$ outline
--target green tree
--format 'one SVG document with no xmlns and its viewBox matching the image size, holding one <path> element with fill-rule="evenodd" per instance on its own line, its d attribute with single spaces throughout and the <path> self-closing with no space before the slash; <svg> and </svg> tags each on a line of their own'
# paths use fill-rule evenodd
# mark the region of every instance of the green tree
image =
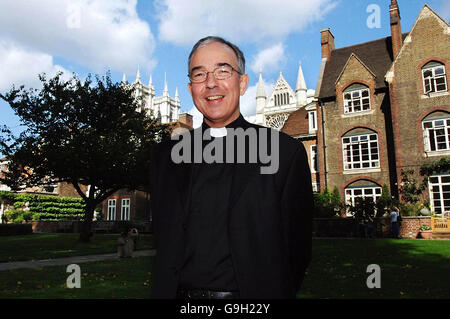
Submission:
<svg viewBox="0 0 450 319">
<path fill-rule="evenodd" d="M 402 201 L 412 204 L 416 204 L 420 200 L 420 196 L 426 188 L 427 184 L 426 180 L 425 180 L 419 184 L 413 177 L 414 170 L 410 169 L 411 170 L 401 170 L 401 174 L 402 178 L 400 190 L 399 190 Z"/>
<path fill-rule="evenodd" d="M 337 187 L 338 186 L 335 186 L 331 195 L 330 202 L 331 206 L 332 206 L 335 213 L 336 215 L 336 212 L 339 216 L 341 212 L 345 205 L 343 204 L 340 193 Z"/>
<path fill-rule="evenodd" d="M 377 199 L 376 204 L 377 211 L 376 216 L 378 217 L 382 217 L 393 204 L 393 201 L 388 187 L 385 183 L 382 188 L 382 192 L 381 196 Z"/>
<path fill-rule="evenodd" d="M 57 181 L 71 183 L 85 203 L 85 210 L 83 226 L 80 233 L 80 240 L 85 242 L 89 241 L 94 210 L 103 201 L 117 190 L 125 188 L 131 190 L 147 186 L 149 159 L 149 154 L 154 144 L 168 135 L 167 126 L 159 124 L 154 120 L 137 111 L 139 101 L 134 97 L 132 89 L 111 81 L 109 73 L 104 77 L 95 76 L 95 81 L 89 76 L 82 82 L 75 74 L 67 81 L 62 79 L 62 72 L 47 81 L 45 74 L 39 76 L 43 88 L 26 90 L 22 85 L 18 90 L 14 87 L 6 94 L 0 94 L 0 98 L 7 101 L 26 129 L 18 136 L 14 136 L 9 128 L 5 126 L 1 127 L 0 144 L 0 152 L 9 159 L 9 171 L 1 181 L 14 189 L 39 185 L 43 186 Z M 86 193 L 82 185 L 89 186 Z"/>
</svg>

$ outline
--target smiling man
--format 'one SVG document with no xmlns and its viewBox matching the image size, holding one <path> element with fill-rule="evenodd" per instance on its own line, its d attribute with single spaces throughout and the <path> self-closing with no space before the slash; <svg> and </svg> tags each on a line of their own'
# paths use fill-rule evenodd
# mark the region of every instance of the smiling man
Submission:
<svg viewBox="0 0 450 319">
<path fill-rule="evenodd" d="M 313 205 L 311 180 L 306 153 L 302 143 L 282 133 L 260 126 L 248 123 L 240 113 L 239 99 L 246 91 L 249 79 L 245 71 L 245 60 L 240 48 L 220 37 L 207 37 L 197 42 L 192 49 L 188 62 L 189 91 L 197 108 L 204 116 L 202 126 L 192 132 L 185 133 L 183 139 L 189 140 L 189 153 L 194 157 L 214 144 L 215 161 L 180 161 L 174 158 L 175 139 L 161 143 L 152 155 L 150 173 L 150 190 L 156 248 L 157 252 L 153 273 L 152 294 L 153 298 L 294 298 L 300 286 L 311 257 L 311 230 Z M 260 157 L 253 161 L 255 153 L 264 154 L 261 150 L 270 150 L 270 155 L 278 158 L 279 164 L 273 172 L 264 174 L 260 169 L 264 162 Z M 229 153 L 234 161 L 223 160 Z M 232 143 L 236 138 L 242 143 Z M 191 136 L 201 136 L 200 140 Z"/>
</svg>

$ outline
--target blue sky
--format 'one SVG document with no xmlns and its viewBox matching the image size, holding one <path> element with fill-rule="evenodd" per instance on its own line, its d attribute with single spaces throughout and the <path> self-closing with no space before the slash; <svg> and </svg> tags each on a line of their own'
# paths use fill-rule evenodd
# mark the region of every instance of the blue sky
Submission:
<svg viewBox="0 0 450 319">
<path fill-rule="evenodd" d="M 157 0 L 153 1 L 133 0 L 0 0 L 0 91 L 4 93 L 10 89 L 13 83 L 17 85 L 24 84 L 28 87 L 40 87 L 36 76 L 42 72 L 52 75 L 60 69 L 68 74 L 75 72 L 83 79 L 88 73 L 103 74 L 110 69 L 114 81 L 121 81 L 124 72 L 128 81 L 134 81 L 139 64 L 142 82 L 147 83 L 151 73 L 157 95 L 162 95 L 165 73 L 167 78 L 169 93 L 173 97 L 178 86 L 182 111 L 190 111 L 195 114 L 193 104 L 187 88 L 187 70 L 186 61 L 192 45 L 200 38 L 207 35 L 218 35 L 238 44 L 247 58 L 246 70 L 250 77 L 249 91 L 241 100 L 241 108 L 244 115 L 252 115 L 255 111 L 255 88 L 261 67 L 266 85 L 266 93 L 270 95 L 270 87 L 276 82 L 280 71 L 291 86 L 295 89 L 299 60 L 301 62 L 308 89 L 315 89 L 321 62 L 320 29 L 329 28 L 335 37 L 336 48 L 370 41 L 390 35 L 389 10 L 390 0 L 216 0 Z M 447 21 L 450 17 L 450 0 L 398 0 L 401 14 L 402 33 L 409 31 L 425 3 Z M 0 125 L 7 125 L 19 131 L 19 122 L 7 103 L 0 101 Z M 374 6 L 380 9 L 380 27 L 368 28 L 367 19 L 374 11 L 366 12 Z"/>
</svg>

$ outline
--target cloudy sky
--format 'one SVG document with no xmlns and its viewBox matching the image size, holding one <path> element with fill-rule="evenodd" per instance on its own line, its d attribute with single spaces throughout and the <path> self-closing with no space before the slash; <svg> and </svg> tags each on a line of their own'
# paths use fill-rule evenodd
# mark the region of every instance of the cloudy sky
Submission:
<svg viewBox="0 0 450 319">
<path fill-rule="evenodd" d="M 38 74 L 44 72 L 50 76 L 61 70 L 69 77 L 73 71 L 83 78 L 90 74 L 104 74 L 110 70 L 114 81 L 121 81 L 124 72 L 129 82 L 134 81 L 139 65 L 142 81 L 147 82 L 151 74 L 157 95 L 162 95 L 166 73 L 170 95 L 175 95 L 175 88 L 179 90 L 182 111 L 191 111 L 200 122 L 187 89 L 187 71 L 186 60 L 192 46 L 198 39 L 208 35 L 219 35 L 237 44 L 243 51 L 247 59 L 246 70 L 250 77 L 249 89 L 241 101 L 243 115 L 255 114 L 255 94 L 259 71 L 262 70 L 268 95 L 281 72 L 295 90 L 298 66 L 301 61 L 308 89 L 315 89 L 320 66 L 320 29 L 330 28 L 335 37 L 336 48 L 387 37 L 390 33 L 388 8 L 390 0 L 189 0 L 28 0 L 0 0 L 0 92 L 5 93 L 15 84 L 30 87 L 39 87 Z M 450 2 L 446 0 L 398 0 L 400 6 L 403 32 L 410 30 L 422 7 L 425 3 L 448 21 L 450 17 Z M 18 119 L 6 103 L 0 100 L 0 123 L 18 129 Z M 372 15 L 380 12 L 378 24 Z"/>
</svg>

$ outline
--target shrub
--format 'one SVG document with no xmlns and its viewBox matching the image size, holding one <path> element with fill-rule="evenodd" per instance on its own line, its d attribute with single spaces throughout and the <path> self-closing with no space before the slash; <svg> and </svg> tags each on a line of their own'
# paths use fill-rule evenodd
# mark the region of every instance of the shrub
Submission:
<svg viewBox="0 0 450 319">
<path fill-rule="evenodd" d="M 23 235 L 32 234 L 32 225 L 30 224 L 0 224 L 0 236 L 17 235 Z"/>
<path fill-rule="evenodd" d="M 419 229 L 421 231 L 431 230 L 433 229 L 429 226 L 424 224 L 420 226 Z"/>
</svg>

